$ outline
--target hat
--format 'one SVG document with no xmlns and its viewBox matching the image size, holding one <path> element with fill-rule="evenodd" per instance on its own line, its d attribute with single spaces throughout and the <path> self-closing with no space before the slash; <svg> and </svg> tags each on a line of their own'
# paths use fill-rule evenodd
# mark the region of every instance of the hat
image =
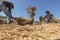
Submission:
<svg viewBox="0 0 60 40">
<path fill-rule="evenodd" d="M 51 13 L 48 11 L 46 11 L 46 13 Z"/>
</svg>

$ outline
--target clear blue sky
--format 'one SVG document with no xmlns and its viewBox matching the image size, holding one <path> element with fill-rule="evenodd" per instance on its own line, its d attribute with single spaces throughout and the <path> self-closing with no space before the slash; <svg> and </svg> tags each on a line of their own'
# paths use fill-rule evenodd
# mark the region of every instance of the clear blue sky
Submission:
<svg viewBox="0 0 60 40">
<path fill-rule="evenodd" d="M 27 14 L 28 16 L 26 9 L 28 6 L 36 6 L 37 10 L 36 10 L 35 14 L 39 16 L 35 16 L 35 20 L 39 20 L 39 17 L 40 15 L 45 16 L 45 14 L 46 16 L 45 11 L 48 10 L 53 14 L 54 14 L 54 16 L 58 19 L 60 19 L 60 0 L 9 0 L 7 1 L 13 2 L 13 3 L 15 7 L 12 11 L 12 15 L 15 17 L 19 17 L 22 16 L 26 18 L 27 16 L 28 18 Z M 0 14 L 5 16 L 5 15 L 2 11 Z"/>
</svg>

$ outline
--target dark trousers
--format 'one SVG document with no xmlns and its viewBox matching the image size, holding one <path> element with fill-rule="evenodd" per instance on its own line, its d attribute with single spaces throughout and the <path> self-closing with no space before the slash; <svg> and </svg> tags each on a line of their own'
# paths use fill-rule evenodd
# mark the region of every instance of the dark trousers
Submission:
<svg viewBox="0 0 60 40">
<path fill-rule="evenodd" d="M 51 19 L 47 19 L 47 23 L 51 23 Z"/>
</svg>

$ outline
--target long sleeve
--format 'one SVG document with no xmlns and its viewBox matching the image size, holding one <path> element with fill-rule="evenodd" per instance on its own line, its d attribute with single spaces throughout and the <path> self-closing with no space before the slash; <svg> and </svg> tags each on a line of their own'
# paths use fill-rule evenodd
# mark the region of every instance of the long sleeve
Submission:
<svg viewBox="0 0 60 40">
<path fill-rule="evenodd" d="M 44 19 L 48 16 L 46 15 L 46 16 L 42 18 Z"/>
</svg>

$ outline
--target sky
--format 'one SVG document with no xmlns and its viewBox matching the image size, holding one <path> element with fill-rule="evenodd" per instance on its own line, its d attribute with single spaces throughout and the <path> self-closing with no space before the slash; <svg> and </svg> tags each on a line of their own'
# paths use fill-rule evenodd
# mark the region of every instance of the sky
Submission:
<svg viewBox="0 0 60 40">
<path fill-rule="evenodd" d="M 14 5 L 14 10 L 13 8 L 12 13 L 13 17 L 19 17 L 24 16 L 22 17 L 28 18 L 29 16 L 29 15 L 26 9 L 28 9 L 26 8 L 30 6 L 34 6 L 38 9 L 35 11 L 36 16 L 35 14 L 34 20 L 38 20 L 37 21 L 39 20 L 39 16 L 41 16 L 41 14 L 44 18 L 45 14 L 46 16 L 45 11 L 49 10 L 51 14 L 52 13 L 57 19 L 60 19 L 60 0 L 8 0 L 8 1 L 13 3 Z M 4 12 L 1 12 L 0 14 L 4 16 L 5 16 Z"/>
</svg>

